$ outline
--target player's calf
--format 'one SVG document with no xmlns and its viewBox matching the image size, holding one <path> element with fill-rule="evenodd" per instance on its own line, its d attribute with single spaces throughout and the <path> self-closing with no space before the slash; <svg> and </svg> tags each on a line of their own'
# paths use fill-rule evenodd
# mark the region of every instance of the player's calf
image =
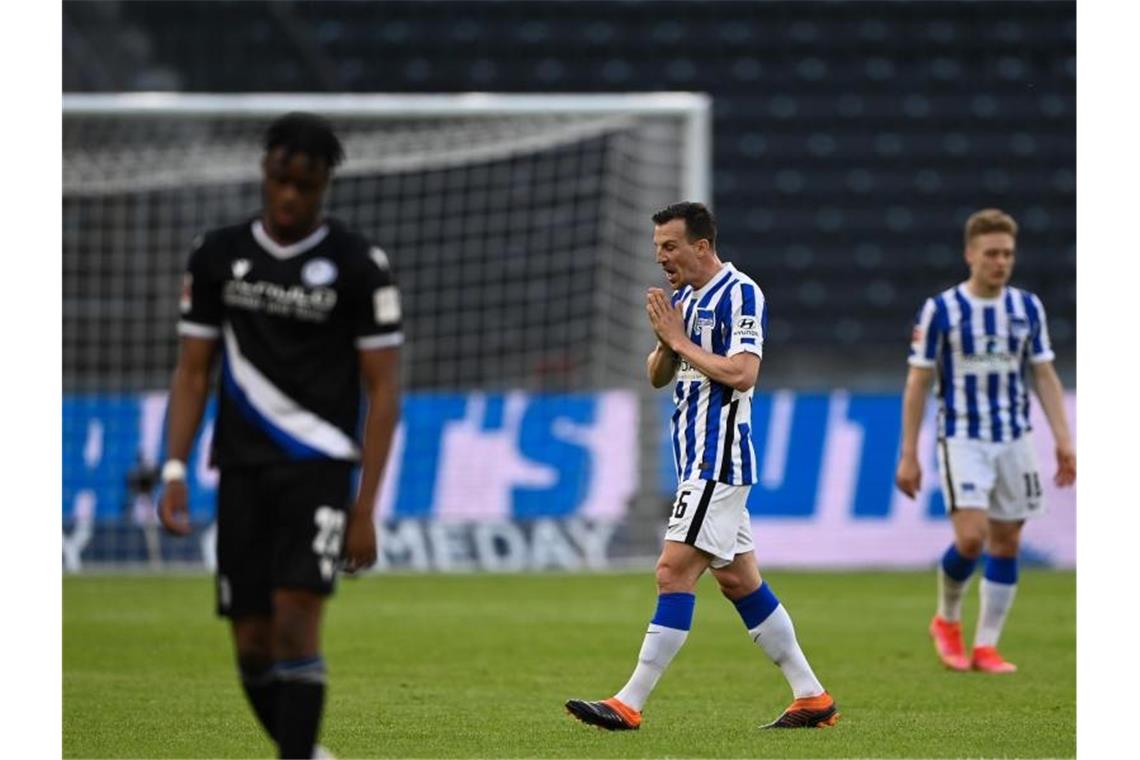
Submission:
<svg viewBox="0 0 1140 760">
<path fill-rule="evenodd" d="M 240 676 L 243 690 L 255 714 L 263 728 L 272 740 L 276 741 L 277 701 L 277 680 L 272 661 L 268 659 L 248 659 L 244 658 L 239 661 Z"/>
<path fill-rule="evenodd" d="M 650 694 L 663 673 L 686 640 L 691 626 L 696 596 L 691 593 L 665 593 L 659 595 L 656 612 L 646 632 L 635 669 L 626 684 L 614 697 L 602 701 L 570 700 L 565 705 L 569 713 L 582 722 L 611 730 L 627 730 L 639 728 L 641 721 L 641 712 Z"/>
<path fill-rule="evenodd" d="M 981 587 L 981 599 L 975 645 L 971 666 L 976 670 L 989 673 L 1011 673 L 1017 670 L 1016 666 L 1008 662 L 998 653 L 997 645 L 1010 609 L 1017 593 L 1018 563 L 1016 556 L 987 556 Z"/>
<path fill-rule="evenodd" d="M 316 656 L 294 660 L 279 661 L 275 667 L 278 684 L 278 702 L 275 733 L 281 758 L 305 758 L 312 757 L 316 743 L 325 697 L 326 670 L 323 658 Z"/>
<path fill-rule="evenodd" d="M 325 699 L 326 670 L 324 661 L 318 650 L 320 619 L 323 600 L 319 594 L 307 591 L 277 589 L 274 594 L 274 647 L 277 658 L 275 669 L 277 684 L 277 709 L 274 735 L 277 740 L 281 757 L 311 757 L 317 740 Z"/>
<path fill-rule="evenodd" d="M 797 699 L 813 697 L 825 693 L 823 686 L 816 677 L 798 643 L 790 616 L 765 581 L 755 592 L 733 602 L 751 638 L 782 671 Z"/>
<path fill-rule="evenodd" d="M 275 741 L 277 694 L 277 685 L 272 647 L 272 619 L 263 615 L 243 615 L 232 621 L 232 632 L 237 655 L 239 673 L 243 690 L 257 718 L 269 737 Z"/>
</svg>

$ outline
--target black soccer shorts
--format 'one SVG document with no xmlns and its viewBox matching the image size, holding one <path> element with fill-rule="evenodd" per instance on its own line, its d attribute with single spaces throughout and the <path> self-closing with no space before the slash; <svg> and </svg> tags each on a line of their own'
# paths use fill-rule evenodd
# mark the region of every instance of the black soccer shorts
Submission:
<svg viewBox="0 0 1140 760">
<path fill-rule="evenodd" d="M 225 467 L 221 471 L 218 494 L 216 598 L 218 615 L 231 618 L 272 614 L 272 592 L 277 589 L 301 589 L 327 596 L 333 593 L 347 523 L 353 465 L 347 462 L 322 460 L 279 463 L 269 465 Z"/>
</svg>

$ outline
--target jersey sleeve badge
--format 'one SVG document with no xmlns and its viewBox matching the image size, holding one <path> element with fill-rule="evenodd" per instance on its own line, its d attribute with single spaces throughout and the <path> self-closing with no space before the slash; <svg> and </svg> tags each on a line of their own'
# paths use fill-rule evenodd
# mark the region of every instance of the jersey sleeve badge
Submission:
<svg viewBox="0 0 1140 760">
<path fill-rule="evenodd" d="M 193 286 L 193 276 L 189 273 L 184 273 L 182 279 L 181 291 L 179 303 L 180 311 L 184 315 L 192 311 L 193 302 L 192 298 Z"/>
</svg>

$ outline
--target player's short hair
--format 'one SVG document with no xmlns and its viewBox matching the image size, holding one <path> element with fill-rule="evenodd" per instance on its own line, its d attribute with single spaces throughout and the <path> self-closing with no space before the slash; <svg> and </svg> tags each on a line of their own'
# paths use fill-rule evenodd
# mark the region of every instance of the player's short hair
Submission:
<svg viewBox="0 0 1140 760">
<path fill-rule="evenodd" d="M 964 230 L 965 245 L 969 246 L 974 237 L 991 233 L 1007 233 L 1016 238 L 1018 231 L 1018 225 L 1012 216 L 996 208 L 987 208 L 975 212 L 967 219 Z"/>
<path fill-rule="evenodd" d="M 324 161 L 331 171 L 344 160 L 344 150 L 330 123 L 325 119 L 315 114 L 303 112 L 290 112 L 276 119 L 265 132 L 264 147 L 267 153 L 278 147 L 283 147 L 288 155 L 299 153 Z"/>
<path fill-rule="evenodd" d="M 651 218 L 656 225 L 662 225 L 674 219 L 684 219 L 686 227 L 686 238 L 691 243 L 703 238 L 708 240 L 711 248 L 715 249 L 717 230 L 716 222 L 712 213 L 704 204 L 697 202 L 679 202 L 670 205 L 654 214 Z"/>
</svg>

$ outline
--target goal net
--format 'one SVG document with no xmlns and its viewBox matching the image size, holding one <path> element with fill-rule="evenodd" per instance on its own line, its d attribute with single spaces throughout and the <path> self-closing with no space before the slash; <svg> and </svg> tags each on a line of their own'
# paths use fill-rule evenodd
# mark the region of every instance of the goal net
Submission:
<svg viewBox="0 0 1140 760">
<path fill-rule="evenodd" d="M 546 435 L 516 445 L 511 455 L 577 479 L 578 503 L 562 498 L 561 515 L 607 515 L 628 522 L 631 545 L 652 540 L 652 527 L 640 533 L 636 493 L 657 491 L 661 415 L 644 381 L 644 355 L 654 340 L 644 317 L 644 290 L 661 279 L 653 258 L 650 214 L 680 199 L 709 201 L 708 101 L 701 95 L 669 93 L 619 96 L 395 96 L 149 95 L 65 96 L 63 114 L 63 247 L 64 527 L 65 562 L 208 561 L 208 540 L 176 544 L 157 537 L 150 515 L 154 468 L 160 456 L 164 394 L 177 353 L 178 286 L 192 240 L 202 231 L 253 216 L 259 209 L 261 137 L 270 119 L 292 110 L 316 111 L 333 121 L 348 154 L 332 183 L 325 211 L 355 227 L 388 253 L 401 288 L 407 341 L 402 354 L 403 385 L 418 414 L 432 417 L 440 403 L 477 398 L 486 418 L 497 403 L 509 411 L 537 397 L 556 419 L 560 403 L 596 396 L 592 414 L 629 406 L 635 428 L 620 468 L 603 447 L 589 450 L 602 458 L 584 473 L 557 461 L 574 438 L 607 435 L 597 420 L 553 420 Z M 382 517 L 481 517 L 480 506 L 449 495 L 446 456 L 470 460 L 479 450 L 437 452 L 434 470 L 423 454 L 423 437 L 405 425 L 385 493 Z M 208 531 L 212 516 L 211 474 L 200 456 L 193 514 L 199 530 Z M 540 498 L 531 513 L 518 504 L 487 508 L 502 517 L 544 516 Z M 429 496 L 399 490 L 426 479 L 437 485 Z M 511 488 L 542 492 L 524 477 Z M 462 490 L 479 495 L 480 483 L 461 483 Z M 625 477 L 622 485 L 594 481 Z"/>
</svg>

